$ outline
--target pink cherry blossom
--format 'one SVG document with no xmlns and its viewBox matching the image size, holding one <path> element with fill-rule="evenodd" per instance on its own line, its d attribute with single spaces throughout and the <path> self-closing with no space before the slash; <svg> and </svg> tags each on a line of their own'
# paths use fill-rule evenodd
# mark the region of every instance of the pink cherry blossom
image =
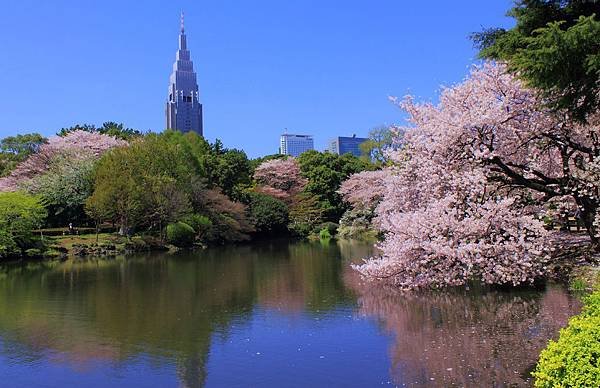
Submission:
<svg viewBox="0 0 600 388">
<path fill-rule="evenodd" d="M 533 91 L 526 88 L 501 65 L 488 63 L 474 69 L 465 82 L 442 91 L 439 104 L 418 104 L 408 97 L 397 103 L 409 116 L 409 126 L 399 128 L 404 134 L 404 148 L 389 153 L 394 167 L 382 169 L 381 185 L 373 184 L 366 175 L 354 177 L 341 191 L 351 203 L 368 203 L 375 198 L 381 198 L 374 223 L 386 236 L 380 245 L 381 255 L 354 267 L 368 279 L 383 281 L 402 288 L 435 287 L 463 284 L 473 279 L 487 283 L 514 284 L 528 283 L 545 274 L 548 257 L 546 250 L 548 233 L 539 220 L 539 213 L 546 202 L 552 200 L 568 206 L 574 202 L 593 242 L 595 234 L 594 219 L 598 207 L 600 174 L 598 117 L 590 117 L 589 124 L 583 125 L 572 120 L 566 113 L 549 111 Z M 376 188 L 369 194 L 368 187 Z"/>
<path fill-rule="evenodd" d="M 78 130 L 70 133 L 65 136 L 55 136 L 50 138 L 47 143 L 42 145 L 37 153 L 34 154 L 17 166 L 15 170 L 8 176 L 0 179 L 0 191 L 16 191 L 34 177 L 47 171 L 50 161 L 56 156 L 60 154 L 66 155 L 71 158 L 98 157 L 106 151 L 114 147 L 125 146 L 127 142 L 110 136 L 98 133 Z"/>
<path fill-rule="evenodd" d="M 266 161 L 257 167 L 253 177 L 258 184 L 257 191 L 277 198 L 289 203 L 298 193 L 302 191 L 308 181 L 301 175 L 300 167 L 295 158 L 288 158 L 286 159 L 275 159 Z"/>
</svg>

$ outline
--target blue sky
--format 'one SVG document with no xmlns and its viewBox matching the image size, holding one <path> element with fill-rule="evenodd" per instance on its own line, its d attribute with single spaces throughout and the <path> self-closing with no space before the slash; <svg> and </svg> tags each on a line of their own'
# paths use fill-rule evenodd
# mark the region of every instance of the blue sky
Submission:
<svg viewBox="0 0 600 388">
<path fill-rule="evenodd" d="M 435 100 L 441 85 L 449 85 L 464 79 L 470 65 L 476 61 L 476 53 L 467 37 L 469 33 L 489 26 L 511 26 L 512 21 L 504 16 L 512 3 L 508 0 L 485 1 L 325 0 L 194 0 L 151 0 L 55 1 L 3 0 L 0 22 L 0 136 L 36 131 L 49 136 L 61 128 L 79 123 L 100 124 L 105 121 L 116 121 L 137 129 L 159 131 L 164 128 L 164 108 L 169 76 L 177 47 L 180 11 L 185 10 L 188 43 L 197 73 L 205 115 L 205 132 L 209 141 L 219 137 L 228 147 L 242 148 L 252 157 L 277 152 L 279 136 L 286 127 L 290 133 L 314 134 L 317 148 L 323 149 L 330 137 L 356 134 L 363 137 L 373 126 L 402 122 L 402 113 L 387 100 L 388 95 L 402 96 L 409 93 L 423 100 Z"/>
</svg>

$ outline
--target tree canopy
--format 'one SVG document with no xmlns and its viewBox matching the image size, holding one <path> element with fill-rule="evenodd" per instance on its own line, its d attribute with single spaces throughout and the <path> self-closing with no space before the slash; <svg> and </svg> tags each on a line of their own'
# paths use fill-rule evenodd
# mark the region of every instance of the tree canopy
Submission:
<svg viewBox="0 0 600 388">
<path fill-rule="evenodd" d="M 41 227 L 47 213 L 37 197 L 31 196 L 21 192 L 12 192 L 10 193 L 0 193 L 0 258 L 21 254 L 23 249 L 27 247 L 27 243 L 31 236 L 32 230 Z"/>
<path fill-rule="evenodd" d="M 0 140 L 0 177 L 5 176 L 12 172 L 17 165 L 26 159 L 31 155 L 39 151 L 40 147 L 47 142 L 47 139 L 38 133 L 32 133 L 6 137 Z"/>
<path fill-rule="evenodd" d="M 298 161 L 302 176 L 308 180 L 303 192 L 316 197 L 323 212 L 327 220 L 337 222 L 346 209 L 346 205 L 343 201 L 341 196 L 337 191 L 340 187 L 343 181 L 351 175 L 373 167 L 369 163 L 354 156 L 348 153 L 340 156 L 329 152 L 320 152 L 312 150 L 305 152 L 299 156 Z"/>
<path fill-rule="evenodd" d="M 124 140 L 132 140 L 132 139 L 143 135 L 141 131 L 123 126 L 125 124 L 109 121 L 103 123 L 101 127 L 97 127 L 92 124 L 80 124 L 70 127 L 61 128 L 57 133 L 58 136 L 65 136 L 76 131 L 83 131 L 93 133 L 98 133 Z"/>
<path fill-rule="evenodd" d="M 566 109 L 579 120 L 585 123 L 588 115 L 598 110 L 600 102 L 600 1 L 567 0 L 518 0 L 508 14 L 516 20 L 516 26 L 511 29 L 491 28 L 472 35 L 472 39 L 479 48 L 481 57 L 507 62 L 509 66 L 509 70 L 525 81 L 527 86 L 540 90 L 550 106 L 559 110 Z"/>
</svg>

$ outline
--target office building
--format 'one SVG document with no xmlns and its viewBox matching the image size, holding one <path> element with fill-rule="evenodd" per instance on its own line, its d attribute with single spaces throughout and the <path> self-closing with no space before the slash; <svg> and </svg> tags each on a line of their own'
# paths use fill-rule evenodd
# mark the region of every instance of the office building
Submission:
<svg viewBox="0 0 600 388">
<path fill-rule="evenodd" d="M 369 140 L 368 138 L 360 138 L 355 135 L 351 137 L 337 137 L 331 140 L 328 150 L 333 153 L 340 155 L 347 153 L 351 153 L 353 155 L 358 157 L 362 155 L 360 147 L 361 144 Z"/>
<path fill-rule="evenodd" d="M 287 155 L 295 157 L 299 156 L 303 152 L 314 149 L 314 141 L 312 136 L 310 135 L 282 134 L 280 140 L 280 154 Z"/>
</svg>

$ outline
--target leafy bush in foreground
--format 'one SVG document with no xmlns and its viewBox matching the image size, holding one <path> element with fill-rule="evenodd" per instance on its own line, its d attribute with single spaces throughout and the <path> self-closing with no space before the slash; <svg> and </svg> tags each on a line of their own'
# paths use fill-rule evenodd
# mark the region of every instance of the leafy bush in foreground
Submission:
<svg viewBox="0 0 600 388">
<path fill-rule="evenodd" d="M 169 224 L 167 227 L 167 238 L 168 242 L 178 247 L 184 247 L 191 246 L 194 241 L 196 233 L 194 229 L 189 225 L 183 222 L 178 222 L 173 224 Z"/>
<path fill-rule="evenodd" d="M 32 230 L 40 227 L 46 216 L 46 212 L 39 199 L 21 192 L 12 192 L 8 193 L 0 193 L 0 258 L 20 254 L 22 250 L 30 247 Z"/>
<path fill-rule="evenodd" d="M 546 349 L 542 351 L 539 362 L 533 375 L 536 379 L 535 386 L 539 388 L 546 387 L 600 387 L 600 292 L 596 292 L 585 299 L 585 306 L 581 314 L 572 318 L 567 327 L 561 330 L 559 340 L 551 341 Z"/>
</svg>

